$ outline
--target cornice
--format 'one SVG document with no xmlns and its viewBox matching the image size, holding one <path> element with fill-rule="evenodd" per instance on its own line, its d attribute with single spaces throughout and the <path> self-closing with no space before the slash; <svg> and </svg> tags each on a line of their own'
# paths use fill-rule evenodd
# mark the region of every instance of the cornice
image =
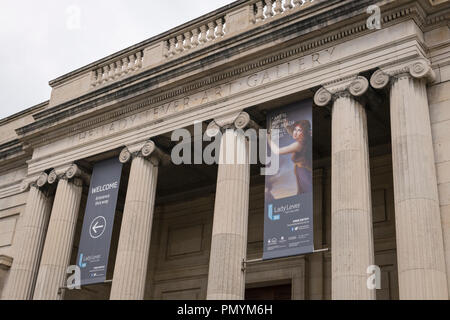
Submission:
<svg viewBox="0 0 450 320">
<path fill-rule="evenodd" d="M 0 126 L 1 126 L 13 121 L 28 115 L 31 115 L 36 113 L 48 106 L 49 102 L 50 101 L 46 101 L 31 107 L 12 115 L 2 119 L 0 119 Z"/>
<path fill-rule="evenodd" d="M 227 81 L 231 81 L 240 76 L 257 72 L 263 68 L 273 65 L 281 61 L 288 61 L 298 56 L 304 55 L 321 48 L 326 48 L 362 34 L 373 32 L 368 30 L 364 19 L 344 29 L 329 32 L 323 36 L 305 41 L 301 44 L 260 59 L 254 62 L 241 65 L 230 70 L 207 77 L 176 89 L 163 92 L 122 107 L 120 102 L 115 109 L 96 117 L 65 128 L 57 129 L 54 134 L 56 138 L 58 130 L 64 130 L 64 135 L 77 133 L 106 121 L 121 119 L 125 115 L 129 115 L 140 111 L 144 111 L 162 104 L 167 100 L 181 97 L 187 93 L 193 93 L 197 90 L 204 89 L 213 85 L 220 85 Z M 33 140 L 33 132 L 38 130 L 41 135 L 43 130 L 49 130 L 52 124 L 78 114 L 83 115 L 100 105 L 126 98 L 133 94 L 144 94 L 141 90 L 162 80 L 156 79 L 149 79 L 140 83 L 118 91 L 107 96 L 86 103 L 80 104 L 72 108 L 39 120 L 34 123 L 16 130 L 18 134 L 25 137 L 30 136 Z M 413 17 L 425 24 L 424 12 L 416 2 L 384 13 L 383 20 L 387 24 L 394 24 L 400 19 Z M 312 21 L 304 21 L 303 24 L 288 27 L 283 31 L 287 34 L 309 27 L 313 28 Z M 33 142 L 38 143 L 48 142 L 52 137 L 48 135 L 44 135 Z M 321 20 L 314 17 L 314 24 L 320 24 Z M 363 6 L 372 1 L 361 1 Z M 153 91 L 162 91 L 161 87 Z M 221 56 L 223 52 L 215 54 Z M 194 69 L 198 66 L 194 65 Z"/>
<path fill-rule="evenodd" d="M 150 77 L 157 78 L 153 83 L 159 83 L 172 78 L 176 77 L 181 74 L 201 69 L 211 64 L 222 60 L 224 55 L 231 57 L 258 46 L 272 42 L 275 34 L 280 38 L 290 33 L 294 30 L 294 32 L 306 27 L 311 28 L 326 22 L 324 18 L 322 22 L 317 16 L 312 19 L 302 21 L 308 22 L 301 25 L 296 25 L 299 19 L 304 19 L 305 10 L 297 13 L 278 18 L 269 23 L 258 26 L 239 34 L 232 36 L 198 49 L 194 53 L 184 54 L 179 57 L 170 59 L 165 63 L 155 67 L 105 86 L 70 101 L 65 102 L 61 104 L 34 115 L 35 119 L 38 120 L 54 114 L 58 116 L 58 112 L 66 109 L 71 106 L 121 87 L 140 81 L 153 80 L 146 78 Z M 326 5 L 327 6 L 337 3 L 343 0 L 327 0 L 313 7 L 314 10 L 320 9 Z M 351 6 L 352 9 L 359 8 L 365 8 L 359 2 L 371 3 L 375 0 L 358 0 L 357 6 Z M 177 66 L 190 61 L 194 61 L 187 66 L 177 67 Z M 152 84 L 152 81 L 144 82 L 147 87 Z M 198 61 L 194 60 L 199 57 L 204 57 Z M 281 25 L 281 29 L 273 31 Z M 291 24 L 283 27 L 286 22 Z M 329 10 L 325 13 L 329 14 L 332 10 Z M 332 9 L 336 11 L 342 8 Z M 348 2 L 355 0 L 345 0 Z M 327 14 L 323 16 L 327 19 Z M 159 75 L 160 71 L 164 73 Z"/>
<path fill-rule="evenodd" d="M 7 152 L 11 149 L 17 148 L 17 147 L 21 146 L 21 144 L 20 140 L 16 139 L 10 141 L 0 145 L 0 159 L 2 159 L 2 154 Z"/>
<path fill-rule="evenodd" d="M 430 3 L 426 4 L 428 5 L 427 11 L 430 12 L 426 18 L 426 30 L 431 29 L 437 25 L 449 25 L 450 19 L 450 1 L 444 0 L 437 4 L 432 4 L 430 9 Z M 428 0 L 429 3 L 435 0 Z"/>
<path fill-rule="evenodd" d="M 346 28 L 337 32 L 333 32 L 327 37 L 307 41 L 304 45 L 280 54 L 274 55 L 242 67 L 197 82 L 182 89 L 173 90 L 153 98 L 151 103 L 153 104 L 197 88 L 201 88 L 215 82 L 232 78 L 245 72 L 257 69 L 266 65 L 289 57 L 299 53 L 310 51 L 334 42 L 367 30 L 365 20 L 356 25 Z M 83 103 L 80 102 L 88 98 L 94 93 L 89 93 L 86 98 L 81 97 L 54 107 L 34 116 L 39 119 L 34 123 L 17 130 L 18 134 L 24 135 L 47 125 L 93 108 L 101 104 L 128 96 L 130 92 L 149 87 L 153 84 L 163 82 L 167 78 L 173 78 L 178 75 L 177 71 L 171 70 L 169 74 L 159 76 L 159 78 L 151 78 L 133 86 L 113 93 L 106 97 L 101 97 L 96 100 Z M 264 29 L 274 28 L 274 24 L 281 24 L 286 19 L 295 17 L 288 16 L 265 25 L 255 28 L 239 36 L 251 39 L 245 45 L 253 47 L 272 41 L 274 37 L 282 37 L 296 32 L 309 31 L 326 22 L 333 12 L 326 12 L 320 17 L 311 17 L 298 24 L 290 25 L 283 29 L 276 30 L 277 34 L 271 33 L 256 37 L 251 37 Z M 159 71 L 152 69 L 145 72 L 113 84 L 98 90 L 100 94 L 116 89 L 137 81 Z M 224 52 L 219 52 L 203 59 L 190 66 L 192 70 L 198 70 L 199 66 L 203 68 L 214 60 L 221 61 Z M 355 5 L 350 6 L 351 10 L 357 11 L 357 15 L 369 3 L 374 1 L 365 0 Z M 191 54 L 163 65 L 157 68 L 164 69 L 181 62 L 185 59 L 193 59 Z M 242 52 L 243 48 L 239 46 L 226 50 L 225 54 L 228 56 Z M 57 113 L 52 111 L 64 109 L 77 102 L 81 104 L 77 106 Z M 191 70 L 183 66 L 179 73 L 185 73 Z M 225 40 L 217 44 L 217 47 L 228 45 Z M 200 50 L 196 54 L 205 55 L 204 51 Z M 336 11 L 345 9 L 338 7 Z M 144 103 L 144 107 L 150 103 Z"/>
<path fill-rule="evenodd" d="M 431 27 L 435 25 L 443 23 L 446 25 L 448 25 L 450 20 L 450 8 L 447 9 L 447 10 L 434 14 L 428 17 L 427 16 L 426 23 L 427 27 Z"/>
<path fill-rule="evenodd" d="M 24 163 L 29 156 L 28 151 L 24 149 L 24 144 L 19 140 L 16 139 L 11 141 L 4 144 L 0 145 L 0 172 L 6 171 L 10 169 L 12 164 L 16 168 L 20 161 Z"/>
</svg>

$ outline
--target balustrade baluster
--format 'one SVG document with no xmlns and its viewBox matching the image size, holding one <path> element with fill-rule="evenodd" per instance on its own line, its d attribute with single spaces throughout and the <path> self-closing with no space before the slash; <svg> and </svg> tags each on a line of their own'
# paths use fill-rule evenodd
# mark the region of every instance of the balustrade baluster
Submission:
<svg viewBox="0 0 450 320">
<path fill-rule="evenodd" d="M 130 64 L 128 70 L 128 72 L 132 72 L 135 68 L 136 62 L 136 56 L 133 54 L 129 56 Z"/>
<path fill-rule="evenodd" d="M 170 38 L 172 39 L 169 39 L 170 46 L 169 53 L 170 56 L 174 56 L 176 53 L 176 39 L 174 38 Z"/>
<path fill-rule="evenodd" d="M 122 64 L 121 60 L 119 60 L 115 62 L 115 69 L 114 78 L 117 79 L 121 76 L 122 70 Z"/>
<path fill-rule="evenodd" d="M 199 44 L 199 32 L 200 32 L 198 28 L 196 28 L 192 30 L 193 38 L 192 36 L 192 41 L 191 43 L 192 47 L 197 47 Z"/>
<path fill-rule="evenodd" d="M 259 22 L 264 20 L 264 5 L 262 1 L 260 1 L 255 4 L 256 6 L 256 14 L 255 18 L 256 22 Z"/>
<path fill-rule="evenodd" d="M 219 38 L 219 37 L 223 37 L 225 35 L 223 25 L 223 18 L 220 18 L 216 20 L 217 28 L 216 36 Z"/>
<path fill-rule="evenodd" d="M 165 41 L 163 41 L 163 56 L 167 58 L 170 56 L 169 49 L 169 44 L 167 40 Z"/>
<path fill-rule="evenodd" d="M 107 65 L 103 67 L 104 75 L 102 82 L 103 84 L 107 82 L 109 77 L 110 67 Z"/>
<path fill-rule="evenodd" d="M 208 25 L 209 30 L 207 35 L 207 39 L 208 41 L 212 41 L 216 38 L 215 33 L 216 23 L 212 21 L 213 22 L 209 22 Z"/>
<path fill-rule="evenodd" d="M 181 53 L 183 50 L 183 35 L 179 35 L 175 38 L 177 39 L 177 44 L 176 51 L 177 53 Z"/>
<path fill-rule="evenodd" d="M 128 67 L 129 63 L 128 57 L 124 57 L 123 59 L 122 57 L 122 62 L 121 75 L 125 75 L 128 71 Z"/>
<path fill-rule="evenodd" d="M 275 10 L 275 15 L 281 14 L 283 11 L 282 0 L 276 0 L 275 5 L 274 12 Z"/>
<path fill-rule="evenodd" d="M 266 6 L 266 17 L 269 18 L 273 16 L 274 15 L 273 10 L 273 0 L 265 0 Z"/>
<path fill-rule="evenodd" d="M 137 61 L 136 66 L 136 70 L 140 69 L 142 66 L 143 55 L 141 51 L 139 51 L 136 53 Z"/>
<path fill-rule="evenodd" d="M 109 68 L 108 80 L 114 79 L 115 73 L 115 63 L 110 63 Z"/>
<path fill-rule="evenodd" d="M 292 5 L 292 1 L 290 0 L 285 0 L 285 2 L 284 6 L 285 10 L 289 10 L 293 8 L 294 6 Z"/>
<path fill-rule="evenodd" d="M 184 50 L 188 50 L 192 48 L 191 37 L 192 39 L 192 33 L 189 31 L 185 33 L 184 34 L 185 41 L 184 46 Z"/>
<path fill-rule="evenodd" d="M 102 74 L 100 72 L 102 71 L 98 71 L 101 69 L 97 69 L 93 71 L 93 86 L 97 86 L 101 82 L 101 78 Z"/>
<path fill-rule="evenodd" d="M 207 35 L 208 29 L 206 25 L 202 25 L 200 28 L 201 32 L 200 38 L 199 40 L 200 44 L 203 44 L 207 42 Z"/>
</svg>

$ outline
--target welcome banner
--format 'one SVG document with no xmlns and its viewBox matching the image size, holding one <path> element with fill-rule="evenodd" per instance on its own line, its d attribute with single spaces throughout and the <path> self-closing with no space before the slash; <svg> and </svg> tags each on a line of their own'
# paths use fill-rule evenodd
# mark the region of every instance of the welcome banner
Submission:
<svg viewBox="0 0 450 320">
<path fill-rule="evenodd" d="M 106 275 L 112 234 L 122 170 L 122 163 L 116 158 L 104 161 L 96 164 L 93 169 L 81 236 L 77 259 L 77 263 L 81 271 L 81 285 L 103 283 L 106 279 Z"/>
<path fill-rule="evenodd" d="M 268 149 L 270 153 L 279 155 L 279 169 L 276 175 L 266 176 L 265 193 L 264 255 L 262 259 L 266 260 L 310 253 L 314 252 L 313 233 L 313 210 L 312 133 L 312 100 L 307 100 L 286 106 L 269 113 L 267 117 L 267 128 L 272 132 L 268 140 Z M 274 129 L 278 130 L 280 139 L 276 139 Z"/>
</svg>

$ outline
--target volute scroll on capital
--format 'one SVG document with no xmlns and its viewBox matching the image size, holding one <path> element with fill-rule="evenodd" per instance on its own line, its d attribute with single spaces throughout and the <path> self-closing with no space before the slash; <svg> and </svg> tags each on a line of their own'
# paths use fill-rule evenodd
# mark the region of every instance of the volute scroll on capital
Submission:
<svg viewBox="0 0 450 320">
<path fill-rule="evenodd" d="M 36 176 L 29 178 L 25 179 L 21 184 L 19 188 L 20 192 L 24 192 L 29 191 L 30 188 L 35 187 L 33 188 L 44 189 L 47 185 L 48 187 L 48 175 L 44 172 L 39 175 L 40 176 Z"/>
<path fill-rule="evenodd" d="M 37 187 L 41 188 L 45 186 L 48 182 L 48 173 L 47 175 L 44 171 L 44 173 L 41 173 L 41 174 L 37 180 L 36 179 L 36 183 Z"/>
<path fill-rule="evenodd" d="M 52 170 L 48 175 L 47 182 L 51 185 L 62 179 L 67 180 L 74 180 L 78 178 L 84 183 L 89 184 L 90 179 L 90 175 L 76 164 L 72 164 L 67 166 L 57 168 Z"/>
<path fill-rule="evenodd" d="M 406 63 L 399 65 L 382 67 L 375 72 L 370 79 L 370 83 L 373 88 L 379 90 L 387 88 L 393 81 L 400 77 L 411 77 L 417 79 L 423 79 L 430 83 L 434 82 L 436 77 L 435 73 L 432 68 L 430 63 L 425 59 L 420 59 L 415 61 Z"/>
<path fill-rule="evenodd" d="M 223 132 L 228 129 L 244 130 L 247 128 L 252 128 L 257 130 L 261 128 L 257 123 L 252 120 L 250 116 L 247 112 L 241 111 L 242 112 L 233 113 L 213 119 L 209 124 L 207 128 L 206 133 L 210 138 L 217 136 L 219 132 Z"/>
<path fill-rule="evenodd" d="M 325 107 L 329 105 L 333 101 L 341 97 L 352 97 L 358 99 L 362 97 L 366 94 L 370 87 L 368 79 L 362 76 L 352 76 L 339 81 L 337 81 L 323 85 L 316 93 L 314 97 L 314 102 L 317 106 L 321 107 Z"/>
<path fill-rule="evenodd" d="M 133 145 L 127 146 L 122 150 L 119 156 L 119 161 L 124 164 L 129 162 L 132 158 L 137 157 L 142 157 L 148 159 L 154 166 L 158 166 L 161 164 L 166 164 L 170 161 L 170 157 L 166 153 L 156 146 L 154 142 L 150 140 L 146 140 L 148 141 L 141 142 Z"/>
</svg>

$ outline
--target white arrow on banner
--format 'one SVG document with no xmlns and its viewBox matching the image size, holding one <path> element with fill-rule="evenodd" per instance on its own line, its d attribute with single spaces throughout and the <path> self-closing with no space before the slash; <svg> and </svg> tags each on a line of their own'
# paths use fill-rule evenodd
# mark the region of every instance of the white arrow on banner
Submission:
<svg viewBox="0 0 450 320">
<path fill-rule="evenodd" d="M 98 225 L 99 223 L 98 220 L 92 228 L 95 233 L 97 233 L 97 229 L 105 227 L 103 225 L 99 226 Z"/>
<path fill-rule="evenodd" d="M 106 219 L 102 216 L 98 216 L 100 217 L 96 217 L 91 223 L 89 231 L 91 238 L 96 239 L 102 236 L 106 229 L 105 227 L 106 225 Z"/>
</svg>

